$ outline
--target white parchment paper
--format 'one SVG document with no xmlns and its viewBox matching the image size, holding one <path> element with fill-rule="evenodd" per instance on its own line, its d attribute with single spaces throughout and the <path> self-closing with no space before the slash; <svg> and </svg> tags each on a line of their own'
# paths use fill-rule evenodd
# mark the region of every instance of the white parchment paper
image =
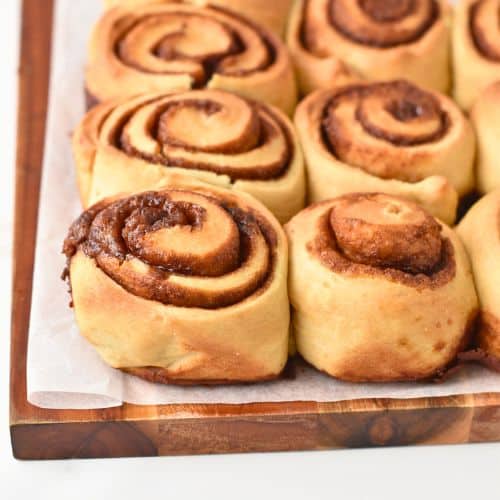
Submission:
<svg viewBox="0 0 500 500">
<path fill-rule="evenodd" d="M 199 403 L 232 403 L 294 401 L 316 401 L 320 402 L 373 397 L 408 398 L 487 392 L 500 392 L 500 374 L 492 373 L 480 367 L 468 367 L 443 384 L 353 384 L 336 381 L 305 366 L 298 367 L 296 378 L 254 385 L 222 387 L 191 387 L 185 388 L 157 385 L 124 374 L 105 365 L 91 346 L 79 335 L 69 303 L 67 285 L 59 278 L 65 262 L 60 250 L 68 227 L 81 210 L 78 197 L 70 146 L 70 134 L 84 112 L 83 78 L 86 44 L 91 28 L 101 11 L 101 0 L 87 0 L 81 3 L 70 0 L 58 0 L 56 9 L 49 111 L 41 194 L 28 352 L 28 400 L 34 405 L 50 408 L 83 409 L 117 406 L 124 401 L 137 404 Z"/>
</svg>

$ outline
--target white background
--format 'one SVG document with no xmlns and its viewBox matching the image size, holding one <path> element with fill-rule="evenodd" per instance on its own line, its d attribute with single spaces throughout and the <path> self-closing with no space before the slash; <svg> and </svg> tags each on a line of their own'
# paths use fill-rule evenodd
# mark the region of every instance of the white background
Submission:
<svg viewBox="0 0 500 500">
<path fill-rule="evenodd" d="M 199 457 L 63 461 L 55 462 L 19 462 L 12 458 L 8 428 L 8 391 L 10 288 L 11 215 L 16 122 L 16 89 L 20 0 L 0 0 L 0 53 L 2 58 L 0 81 L 0 270 L 4 285 L 0 308 L 0 499 L 99 499 L 160 498 L 249 499 L 274 497 L 292 500 L 300 498 L 323 499 L 424 499 L 500 498 L 500 444 L 444 447 L 432 447 L 275 454 L 231 455 Z"/>
</svg>

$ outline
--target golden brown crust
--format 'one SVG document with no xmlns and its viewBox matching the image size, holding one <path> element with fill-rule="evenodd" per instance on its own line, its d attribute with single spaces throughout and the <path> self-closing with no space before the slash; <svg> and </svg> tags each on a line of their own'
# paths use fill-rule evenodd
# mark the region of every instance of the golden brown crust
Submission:
<svg viewBox="0 0 500 500">
<path fill-rule="evenodd" d="M 463 353 L 458 356 L 459 363 L 456 367 L 458 370 L 464 363 L 478 363 L 493 371 L 500 372 L 500 358 L 496 357 L 481 349 L 473 349 Z"/>
<path fill-rule="evenodd" d="M 371 80 L 398 78 L 404 77 L 425 87 L 444 92 L 449 88 L 448 51 L 448 27 L 449 7 L 446 2 L 439 0 L 413 0 L 394 2 L 382 0 L 366 0 L 355 2 L 348 0 L 303 0 L 297 2 L 290 18 L 287 40 L 298 71 L 302 92 L 328 87 L 328 79 L 310 77 L 303 73 L 326 66 L 326 61 L 338 61 L 345 67 L 330 75 L 330 85 L 336 82 L 332 79 L 354 73 Z"/>
<path fill-rule="evenodd" d="M 500 317 L 484 310 L 481 314 L 480 327 L 479 347 L 488 353 L 491 353 L 500 359 Z"/>
<path fill-rule="evenodd" d="M 153 383 L 177 385 L 184 386 L 203 385 L 207 386 L 222 385 L 231 385 L 245 383 L 253 383 L 269 381 L 277 379 L 280 375 L 279 373 L 272 375 L 268 375 L 245 381 L 227 379 L 213 380 L 209 379 L 187 380 L 179 379 L 171 375 L 168 370 L 158 367 L 139 367 L 137 368 L 121 368 L 122 371 L 129 374 Z"/>
<path fill-rule="evenodd" d="M 190 379 L 180 379 L 173 377 L 169 371 L 160 367 L 151 367 L 121 368 L 122 371 L 129 374 L 154 383 L 167 384 L 181 386 L 206 385 L 207 386 L 243 384 L 272 381 L 278 379 L 294 379 L 296 375 L 296 364 L 297 360 L 294 355 L 296 353 L 290 352 L 290 356 L 285 367 L 281 373 L 271 374 L 264 376 L 260 376 L 253 379 L 241 380 L 222 379 L 218 380 L 208 379 L 200 379 L 196 380 Z"/>
<path fill-rule="evenodd" d="M 85 172 L 85 206 L 103 197 L 122 192 L 150 189 L 169 182 L 171 174 L 180 173 L 213 183 L 247 191 L 263 201 L 282 221 L 286 221 L 304 205 L 305 181 L 301 151 L 291 123 L 285 115 L 276 109 L 226 92 L 211 90 L 198 91 L 152 94 L 101 105 L 89 112 L 75 132 L 73 147 L 78 172 Z"/>
<path fill-rule="evenodd" d="M 135 8 L 116 7 L 107 11 L 95 27 L 89 47 L 89 56 L 86 74 L 86 88 L 90 96 L 99 101 L 146 92 L 196 88 L 220 88 L 275 105 L 289 113 L 293 110 L 296 99 L 295 84 L 288 54 L 279 38 L 261 27 L 233 12 L 216 7 L 198 6 L 187 3 L 167 3 L 148 5 Z"/>
<path fill-rule="evenodd" d="M 167 190 L 144 193 L 130 197 L 104 200 L 83 213 L 72 227 L 63 247 L 67 257 L 75 312 L 81 333 L 91 342 L 107 363 L 145 377 L 194 383 L 252 381 L 275 377 L 281 372 L 287 359 L 289 311 L 286 290 L 287 247 L 281 227 L 265 208 L 249 196 L 207 186 L 179 185 Z"/>
<path fill-rule="evenodd" d="M 422 205 L 434 215 L 450 224 L 454 220 L 458 197 L 467 194 L 473 186 L 474 135 L 471 126 L 458 107 L 447 97 L 438 93 L 424 90 L 404 80 L 386 82 L 353 83 L 314 92 L 300 103 L 295 114 L 295 123 L 303 145 L 309 177 L 309 198 L 314 202 L 354 191 L 380 191 L 403 196 Z"/>
<path fill-rule="evenodd" d="M 334 238 L 339 249 L 349 260 L 371 266 L 393 267 L 411 273 L 430 272 L 438 266 L 442 256 L 441 227 L 432 217 L 414 204 L 397 202 L 380 202 L 378 195 L 363 196 L 358 202 L 353 195 L 339 201 L 330 213 L 329 221 Z"/>
<path fill-rule="evenodd" d="M 346 273 L 349 277 L 362 276 L 378 276 L 422 290 L 441 287 L 454 278 L 456 269 L 453 248 L 449 240 L 442 239 L 440 226 L 433 218 L 414 203 L 376 193 L 354 193 L 337 198 L 332 208 L 317 219 L 316 237 L 308 242 L 307 248 L 312 257 L 319 259 L 327 268 L 336 273 Z M 314 205 L 314 209 L 331 206 L 331 200 Z"/>
<path fill-rule="evenodd" d="M 192 3 L 198 5 L 210 4 L 226 8 L 243 15 L 264 26 L 282 37 L 289 10 L 293 0 L 273 0 L 271 9 L 267 0 L 187 0 Z M 108 8 L 114 6 L 139 7 L 139 6 L 154 3 L 163 3 L 176 0 L 105 0 L 105 4 Z"/>
<path fill-rule="evenodd" d="M 458 239 L 451 229 L 437 222 L 415 204 L 386 194 L 368 193 L 354 193 L 313 205 L 298 214 L 285 226 L 291 249 L 289 290 L 294 313 L 293 322 L 298 351 L 313 365 L 337 378 L 353 381 L 398 381 L 432 378 L 449 367 L 470 338 L 471 322 L 477 312 L 477 300 L 467 257 Z"/>
<path fill-rule="evenodd" d="M 454 83 L 454 97 L 463 109 L 469 110 L 486 87 L 500 79 L 500 31 L 498 27 L 498 11 L 500 4 L 499 0 L 460 0 L 456 6 L 453 25 L 453 55 Z"/>
</svg>

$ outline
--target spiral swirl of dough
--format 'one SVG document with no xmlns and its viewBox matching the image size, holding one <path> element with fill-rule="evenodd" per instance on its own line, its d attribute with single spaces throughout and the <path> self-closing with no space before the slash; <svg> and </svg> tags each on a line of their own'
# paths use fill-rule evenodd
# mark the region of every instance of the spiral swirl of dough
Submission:
<svg viewBox="0 0 500 500">
<path fill-rule="evenodd" d="M 283 174 L 290 162 L 293 153 L 289 131 L 279 115 L 263 105 L 252 103 L 233 94 L 216 91 L 195 91 L 150 99 L 143 99 L 128 106 L 121 107 L 107 120 L 102 130 L 102 137 L 109 144 L 113 144 L 128 155 L 142 158 L 149 162 L 195 170 L 204 170 L 228 176 L 234 181 L 240 179 L 263 180 L 276 178 Z"/>
<path fill-rule="evenodd" d="M 221 88 L 278 106 L 287 112 L 291 112 L 296 100 L 293 73 L 287 52 L 279 38 L 272 33 L 231 11 L 216 7 L 167 2 L 130 8 L 119 7 L 108 10 L 96 25 L 90 42 L 86 79 L 86 86 L 90 104 L 117 97 L 122 97 L 148 92 L 198 88 Z"/>
<path fill-rule="evenodd" d="M 333 96 L 325 108 L 322 126 L 328 145 L 341 161 L 359 167 L 373 175 L 383 178 L 393 178 L 410 182 L 421 180 L 421 173 L 411 169 L 404 162 L 400 162 L 405 147 L 419 146 L 439 141 L 447 132 L 450 125 L 449 116 L 434 96 L 404 81 L 384 82 L 371 85 L 351 86 Z M 351 140 L 356 136 L 356 141 Z"/>
<path fill-rule="evenodd" d="M 301 150 L 290 120 L 278 109 L 220 90 L 194 90 L 186 92 L 151 94 L 101 104 L 89 111 L 75 131 L 73 145 L 82 199 L 85 206 L 102 198 L 119 193 L 154 189 L 170 182 L 172 177 L 181 175 L 248 192 L 262 201 L 282 221 L 286 221 L 303 207 L 305 195 L 305 177 Z"/>
<path fill-rule="evenodd" d="M 65 242 L 64 250 L 69 259 L 79 249 L 92 258 L 100 269 L 129 292 L 143 298 L 177 306 L 213 309 L 232 305 L 256 293 L 264 286 L 272 271 L 275 235 L 270 225 L 262 218 L 235 205 L 228 205 L 210 196 L 185 190 L 169 190 L 160 192 L 148 192 L 111 202 L 103 201 L 85 211 L 73 225 Z"/>
<path fill-rule="evenodd" d="M 445 0 L 301 0 L 296 3 L 289 22 L 287 41 L 297 68 L 301 90 L 305 93 L 321 88 L 325 88 L 356 76 L 372 80 L 385 80 L 397 78 L 405 78 L 424 87 L 447 93 L 450 84 L 449 59 L 449 27 L 450 7 Z"/>
<path fill-rule="evenodd" d="M 354 83 L 312 93 L 297 108 L 295 121 L 304 149 L 309 177 L 309 195 L 314 202 L 349 192 L 364 190 L 386 192 L 407 197 L 428 209 L 433 214 L 449 223 L 454 221 L 458 196 L 463 196 L 473 188 L 473 166 L 475 143 L 471 125 L 456 105 L 444 95 L 422 89 L 404 79 L 384 82 L 366 83 Z"/>
<path fill-rule="evenodd" d="M 435 219 L 414 203 L 376 193 L 346 195 L 337 199 L 329 211 L 324 213 L 318 223 L 316 237 L 308 243 L 309 252 L 319 258 L 324 264 L 335 272 L 354 274 L 380 275 L 416 287 L 433 287 L 444 284 L 453 277 L 455 266 L 452 249 L 448 242 L 442 239 L 440 226 Z"/>
</svg>

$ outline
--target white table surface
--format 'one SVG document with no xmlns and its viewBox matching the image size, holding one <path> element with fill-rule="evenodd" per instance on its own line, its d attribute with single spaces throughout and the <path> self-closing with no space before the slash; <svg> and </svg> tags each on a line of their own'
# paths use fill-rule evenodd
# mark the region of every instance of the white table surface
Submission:
<svg viewBox="0 0 500 500">
<path fill-rule="evenodd" d="M 8 425 L 8 393 L 10 286 L 5 279 L 0 308 L 0 498 L 7 500 L 40 499 L 93 499 L 169 498 L 184 499 L 199 498 L 236 499 L 240 500 L 271 497 L 294 499 L 402 499 L 435 499 L 500 498 L 500 444 L 290 453 L 133 459 L 55 461 L 51 462 L 20 462 L 12 458 Z M 0 276 L 10 276 L 13 169 L 15 154 L 16 73 L 17 69 L 20 0 L 0 0 L 0 43 L 2 59 L 2 71 L 0 81 L 0 115 L 1 119 L 0 146 Z"/>
</svg>

